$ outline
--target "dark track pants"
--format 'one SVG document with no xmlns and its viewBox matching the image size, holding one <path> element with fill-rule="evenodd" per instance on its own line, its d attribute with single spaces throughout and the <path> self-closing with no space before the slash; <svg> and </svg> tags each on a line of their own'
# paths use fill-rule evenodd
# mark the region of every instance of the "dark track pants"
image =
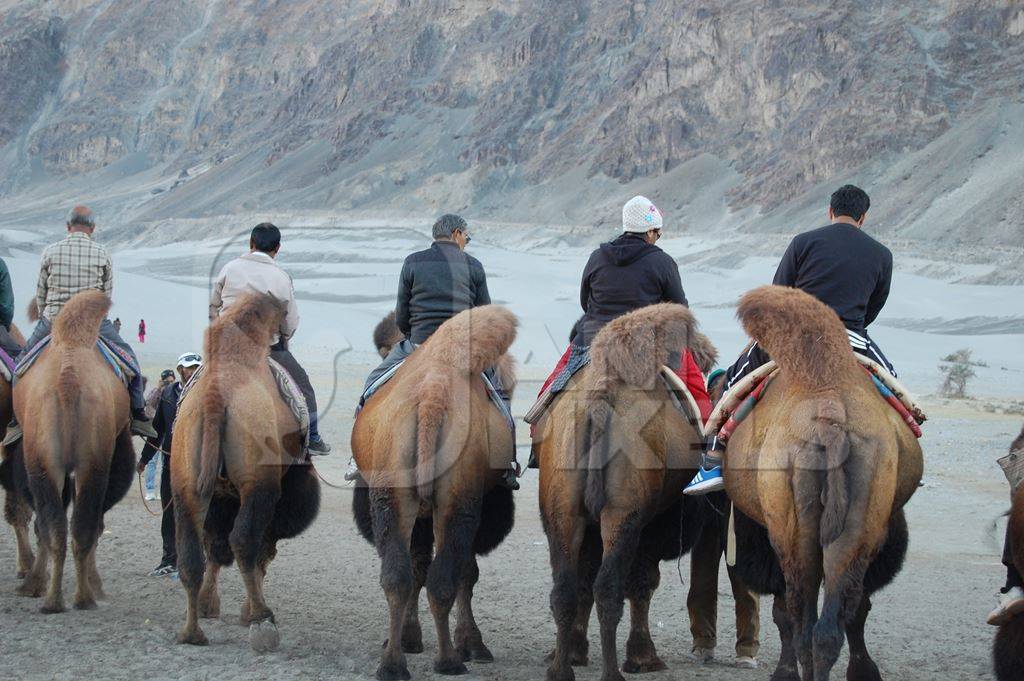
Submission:
<svg viewBox="0 0 1024 681">
<path fill-rule="evenodd" d="M 175 527 L 174 510 L 172 498 L 171 477 L 171 466 L 170 457 L 166 454 L 161 453 L 162 459 L 162 471 L 160 487 L 161 503 L 164 507 L 161 523 L 161 532 L 163 547 L 163 555 L 160 565 L 177 565 L 177 560 L 175 538 Z"/>
<path fill-rule="evenodd" d="M 305 399 L 309 413 L 310 429 L 310 440 L 320 440 L 318 429 L 318 414 L 315 393 L 307 373 L 301 366 L 288 349 L 279 344 L 271 347 L 270 358 L 277 362 L 285 369 L 295 382 Z"/>
</svg>

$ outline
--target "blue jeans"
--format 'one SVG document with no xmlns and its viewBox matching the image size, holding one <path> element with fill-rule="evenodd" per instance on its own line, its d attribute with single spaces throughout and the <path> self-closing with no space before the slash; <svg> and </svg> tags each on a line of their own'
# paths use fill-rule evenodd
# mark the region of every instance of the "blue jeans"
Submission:
<svg viewBox="0 0 1024 681">
<path fill-rule="evenodd" d="M 160 457 L 154 456 L 147 465 L 145 471 L 145 488 L 147 492 L 153 492 L 156 488 L 156 476 L 158 464 Z"/>
<path fill-rule="evenodd" d="M 109 319 L 104 319 L 100 326 L 99 335 L 108 341 L 125 351 L 132 359 L 136 375 L 128 387 L 130 398 L 131 408 L 140 410 L 144 408 L 145 404 L 143 392 L 142 377 L 137 357 L 133 349 L 121 337 Z M 35 327 L 31 335 L 26 342 L 23 352 L 31 349 L 51 333 L 51 322 L 45 318 L 41 318 Z"/>
</svg>

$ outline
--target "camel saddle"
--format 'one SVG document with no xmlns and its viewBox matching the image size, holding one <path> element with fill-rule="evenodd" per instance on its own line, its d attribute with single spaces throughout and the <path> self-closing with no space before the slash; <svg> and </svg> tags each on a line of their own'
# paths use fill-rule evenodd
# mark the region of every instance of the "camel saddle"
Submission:
<svg viewBox="0 0 1024 681">
<path fill-rule="evenodd" d="M 13 380 L 15 369 L 15 361 L 7 352 L 0 348 L 0 376 L 9 383 Z"/>
<path fill-rule="evenodd" d="M 725 393 L 716 405 L 705 426 L 705 432 L 709 434 L 717 433 L 724 443 L 737 424 L 745 418 L 767 388 L 779 368 L 773 359 L 747 375 Z M 927 417 L 907 388 L 880 364 L 858 353 L 854 353 L 855 358 L 868 373 L 883 399 L 898 412 L 917 437 L 921 437 L 920 425 L 926 421 Z"/>
<path fill-rule="evenodd" d="M 680 377 L 669 366 L 661 365 L 660 376 L 676 407 L 689 421 L 697 430 L 701 437 L 705 436 L 704 426 L 697 403 L 689 389 Z M 574 365 L 570 359 L 570 364 L 564 372 L 540 395 L 535 403 L 525 415 L 524 420 L 534 426 L 548 410 L 558 396 L 564 389 L 573 375 L 589 363 L 589 358 Z"/>
<path fill-rule="evenodd" d="M 136 376 L 140 374 L 140 369 L 135 365 L 130 356 L 120 348 L 101 337 L 96 340 L 96 346 L 108 364 L 122 383 L 127 387 Z M 32 348 L 26 350 L 21 356 L 14 368 L 14 376 L 21 377 L 28 371 L 51 341 L 51 336 L 48 335 Z"/>
<path fill-rule="evenodd" d="M 306 402 L 298 386 L 290 375 L 282 365 L 268 357 L 268 364 L 280 395 L 298 422 L 303 442 L 303 452 L 308 452 L 309 436 L 310 416 Z M 177 405 L 181 405 L 200 375 L 204 373 L 206 365 L 202 364 L 195 372 L 190 379 L 183 387 Z"/>
</svg>

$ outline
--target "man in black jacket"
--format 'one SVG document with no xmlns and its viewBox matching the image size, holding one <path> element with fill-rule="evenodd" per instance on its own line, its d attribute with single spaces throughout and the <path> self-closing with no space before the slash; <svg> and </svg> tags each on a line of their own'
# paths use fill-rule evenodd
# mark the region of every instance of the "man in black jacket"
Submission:
<svg viewBox="0 0 1024 681">
<path fill-rule="evenodd" d="M 772 283 L 797 288 L 813 295 L 833 309 L 845 325 L 852 349 L 879 363 L 895 376 L 896 372 L 886 357 L 868 336 L 867 329 L 881 311 L 889 294 L 893 264 L 892 252 L 862 230 L 870 204 L 869 196 L 857 186 L 844 185 L 832 194 L 828 211 L 830 225 L 797 235 L 791 242 L 780 263 Z M 701 470 L 685 491 L 689 494 L 700 494 L 724 488 L 720 468 L 722 447 L 716 437 L 711 436 L 706 446 Z M 750 344 L 738 360 L 726 373 L 727 387 L 731 387 L 755 369 L 770 360 L 767 354 L 756 342 Z"/>
<path fill-rule="evenodd" d="M 202 361 L 200 355 L 190 352 L 180 356 L 177 363 L 177 371 L 181 380 L 166 386 L 162 390 L 153 421 L 153 426 L 159 436 L 148 440 L 141 454 L 137 469 L 141 473 L 152 458 L 158 451 L 162 454 L 161 502 L 164 506 L 161 523 L 161 531 L 163 547 L 163 555 L 159 564 L 149 576 L 167 576 L 177 573 L 176 557 L 174 510 L 172 500 L 170 458 L 174 423 L 182 390 L 201 365 Z"/>
<path fill-rule="evenodd" d="M 464 252 L 471 239 L 466 221 L 458 215 L 445 214 L 436 221 L 432 229 L 434 241 L 430 248 L 410 254 L 405 260 L 400 274 L 395 317 L 396 324 L 405 338 L 395 345 L 379 366 L 370 373 L 364 388 L 364 394 L 393 367 L 412 354 L 416 347 L 426 341 L 446 320 L 467 309 L 491 303 L 484 269 L 479 260 Z M 496 373 L 490 369 L 485 372 L 494 387 L 501 395 L 510 414 L 510 400 L 500 384 Z M 510 470 L 504 481 L 509 487 L 518 488 L 514 472 Z M 346 478 L 355 479 L 354 461 Z"/>
</svg>

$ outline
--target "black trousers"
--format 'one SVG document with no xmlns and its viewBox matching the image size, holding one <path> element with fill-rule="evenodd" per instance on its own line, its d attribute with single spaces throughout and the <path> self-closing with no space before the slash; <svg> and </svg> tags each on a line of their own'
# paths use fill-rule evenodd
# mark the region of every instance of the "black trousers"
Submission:
<svg viewBox="0 0 1024 681">
<path fill-rule="evenodd" d="M 162 471 L 160 487 L 161 493 L 161 502 L 165 507 L 163 511 L 161 523 L 161 532 L 163 547 L 163 555 L 160 565 L 177 565 L 177 561 L 175 537 L 175 523 L 171 484 L 171 468 L 170 457 L 166 454 L 162 454 Z"/>
<path fill-rule="evenodd" d="M 1002 558 L 1002 562 L 1007 569 L 1007 577 L 1006 586 L 1003 590 L 1003 594 L 1015 587 L 1024 588 L 1024 580 L 1014 564 L 1013 553 L 1012 538 L 1008 526 L 1005 538 Z"/>
<path fill-rule="evenodd" d="M 296 383 L 306 402 L 309 413 L 310 425 L 310 440 L 319 440 L 318 423 L 318 414 L 315 394 L 308 375 L 283 343 L 280 343 L 271 347 L 270 352 L 270 357 L 284 368 Z"/>
<path fill-rule="evenodd" d="M 0 326 L 0 347 L 10 356 L 12 360 L 16 360 L 18 356 L 22 351 L 22 347 L 16 343 L 6 328 Z"/>
</svg>

